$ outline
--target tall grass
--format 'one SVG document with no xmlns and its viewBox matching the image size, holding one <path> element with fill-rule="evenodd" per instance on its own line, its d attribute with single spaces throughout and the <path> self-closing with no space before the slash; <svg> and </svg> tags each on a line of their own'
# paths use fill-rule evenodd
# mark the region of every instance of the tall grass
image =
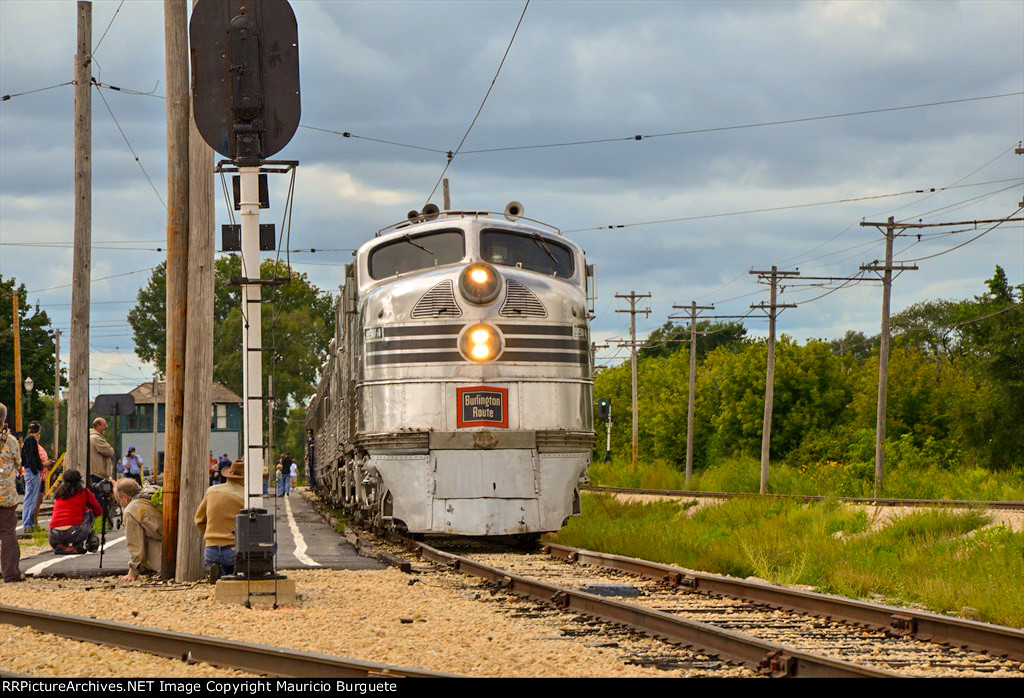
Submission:
<svg viewBox="0 0 1024 698">
<path fill-rule="evenodd" d="M 855 597 L 881 595 L 893 601 L 919 603 L 939 613 L 958 613 L 969 606 L 980 620 L 1024 628 L 1024 533 L 1014 533 L 1002 528 L 979 530 L 989 521 L 983 512 L 932 510 L 911 514 L 880 530 L 871 532 L 868 515 L 833 502 L 808 503 L 768 498 L 733 500 L 690 513 L 676 501 L 628 505 L 608 496 L 584 494 L 584 516 L 573 519 L 556 537 L 565 544 L 743 578 L 753 576 L 775 583 L 809 585 L 822 591 Z"/>
<path fill-rule="evenodd" d="M 735 492 L 758 492 L 760 480 L 760 462 L 754 458 L 732 457 L 696 472 L 688 486 L 685 481 L 685 475 L 676 465 L 666 461 L 646 460 L 640 463 L 635 474 L 627 460 L 614 458 L 611 463 L 595 462 L 589 470 L 591 484 L 616 487 Z M 896 498 L 990 500 L 1024 500 L 1024 471 L 994 472 L 977 467 L 964 467 L 953 470 L 931 466 L 919 468 L 895 467 L 886 472 L 884 496 Z M 869 497 L 873 495 L 874 477 L 874 464 L 846 464 L 831 461 L 799 468 L 776 462 L 770 466 L 769 493 L 848 497 Z"/>
</svg>

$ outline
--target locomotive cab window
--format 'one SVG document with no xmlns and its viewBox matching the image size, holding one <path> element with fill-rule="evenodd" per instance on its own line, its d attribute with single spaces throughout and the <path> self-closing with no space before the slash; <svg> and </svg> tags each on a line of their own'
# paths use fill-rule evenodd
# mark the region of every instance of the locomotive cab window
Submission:
<svg viewBox="0 0 1024 698">
<path fill-rule="evenodd" d="M 370 252 L 369 259 L 369 275 L 375 280 L 415 271 L 460 262 L 465 256 L 465 248 L 463 232 L 457 229 L 437 231 L 414 236 L 408 234 L 381 245 Z"/>
<path fill-rule="evenodd" d="M 574 257 L 571 249 L 537 233 L 531 234 L 492 229 L 486 229 L 481 232 L 480 245 L 482 258 L 489 263 L 506 266 L 520 266 L 524 269 L 561 278 L 571 278 L 574 272 Z"/>
</svg>

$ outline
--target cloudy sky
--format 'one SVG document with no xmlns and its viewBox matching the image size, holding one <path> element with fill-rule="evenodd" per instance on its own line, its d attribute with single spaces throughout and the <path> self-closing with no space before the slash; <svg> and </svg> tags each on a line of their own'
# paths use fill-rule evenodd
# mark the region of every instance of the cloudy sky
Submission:
<svg viewBox="0 0 1024 698">
<path fill-rule="evenodd" d="M 637 319 L 642 335 L 663 323 L 676 304 L 714 305 L 717 313 L 737 316 L 768 297 L 749 269 L 799 269 L 804 276 L 853 276 L 860 265 L 884 256 L 883 235 L 858 223 L 863 219 L 939 222 L 1002 218 L 1014 213 L 1024 195 L 1024 157 L 1013 152 L 1024 131 L 1024 2 L 558 2 L 532 1 L 489 97 L 448 174 L 455 208 L 499 210 L 512 198 L 524 203 L 527 215 L 557 226 L 583 245 L 599 273 L 594 338 L 614 341 L 628 336 L 628 318 L 616 293 L 652 293 L 650 317 Z M 293 2 L 299 29 L 303 127 L 278 157 L 299 160 L 291 247 L 324 250 L 292 254 L 293 263 L 323 289 L 336 291 L 349 250 L 425 202 L 480 106 L 524 9 L 524 2 Z M 152 369 L 137 362 L 125 313 L 161 255 L 165 234 L 166 162 L 162 3 L 150 0 L 94 2 L 95 79 L 152 96 L 94 89 L 92 392 L 119 392 L 149 378 Z M 72 1 L 1 0 L 0 5 L 0 93 L 16 95 L 0 104 L 0 276 L 17 277 L 63 330 L 69 328 L 73 225 L 73 87 L 21 94 L 72 80 L 76 8 Z M 929 236 L 897 239 L 896 260 L 923 259 L 894 283 L 893 311 L 927 299 L 968 297 L 982 291 L 996 264 L 1004 266 L 1012 283 L 1024 283 L 1024 231 L 1010 222 L 947 254 L 991 226 L 926 229 Z M 781 314 L 779 330 L 800 340 L 838 337 L 847 329 L 878 333 L 882 292 L 876 282 L 836 291 L 793 284 L 779 301 L 805 304 Z M 280 223 L 285 180 L 279 179 L 265 220 Z M 619 362 L 627 351 L 614 347 L 598 356 L 604 362 Z M 750 319 L 750 333 L 763 336 L 767 323 Z"/>
</svg>

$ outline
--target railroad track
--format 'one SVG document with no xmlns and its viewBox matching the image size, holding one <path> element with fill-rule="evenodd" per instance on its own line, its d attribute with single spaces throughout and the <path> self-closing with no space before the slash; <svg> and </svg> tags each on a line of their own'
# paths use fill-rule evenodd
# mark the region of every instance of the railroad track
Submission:
<svg viewBox="0 0 1024 698">
<path fill-rule="evenodd" d="M 699 649 L 715 658 L 741 665 L 768 676 L 830 677 L 961 676 L 995 675 L 1024 677 L 1024 631 L 883 606 L 691 572 L 677 568 L 553 545 L 546 546 L 547 555 L 479 552 L 458 555 L 421 543 L 414 543 L 423 559 L 488 581 L 508 591 L 571 612 L 631 628 L 674 644 Z M 989 651 L 989 656 L 960 646 Z"/>
<path fill-rule="evenodd" d="M 207 637 L 51 612 L 0 605 L 0 624 L 32 628 L 36 631 L 96 644 L 121 648 L 194 663 L 203 662 L 213 665 L 261 675 L 284 678 L 300 677 L 311 678 L 413 678 L 454 677 L 449 674 L 318 654 L 268 646 Z"/>
<path fill-rule="evenodd" d="M 800 500 L 805 502 L 816 501 L 836 501 L 846 503 L 874 506 L 932 507 L 945 507 L 1012 510 L 1024 510 L 1024 501 L 941 500 L 874 498 L 857 498 L 778 494 L 762 495 L 755 493 L 733 492 L 705 492 L 699 491 L 639 489 L 584 485 L 579 489 L 596 493 L 611 494 L 655 495 L 669 497 L 728 499 L 748 497 L 769 497 Z"/>
</svg>

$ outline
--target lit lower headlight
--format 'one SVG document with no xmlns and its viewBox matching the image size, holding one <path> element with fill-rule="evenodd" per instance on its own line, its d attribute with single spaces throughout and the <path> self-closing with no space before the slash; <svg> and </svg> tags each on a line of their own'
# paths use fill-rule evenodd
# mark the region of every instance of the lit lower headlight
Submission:
<svg viewBox="0 0 1024 698">
<path fill-rule="evenodd" d="M 501 354 L 503 347 L 502 338 L 496 329 L 488 325 L 475 325 L 467 328 L 460 337 L 460 351 L 467 359 L 478 362 L 484 362 L 492 360 Z"/>
<path fill-rule="evenodd" d="M 473 303 L 482 305 L 494 301 L 500 293 L 502 284 L 500 275 L 493 266 L 483 263 L 474 263 L 467 267 L 459 277 L 459 288 L 464 298 Z"/>
</svg>

